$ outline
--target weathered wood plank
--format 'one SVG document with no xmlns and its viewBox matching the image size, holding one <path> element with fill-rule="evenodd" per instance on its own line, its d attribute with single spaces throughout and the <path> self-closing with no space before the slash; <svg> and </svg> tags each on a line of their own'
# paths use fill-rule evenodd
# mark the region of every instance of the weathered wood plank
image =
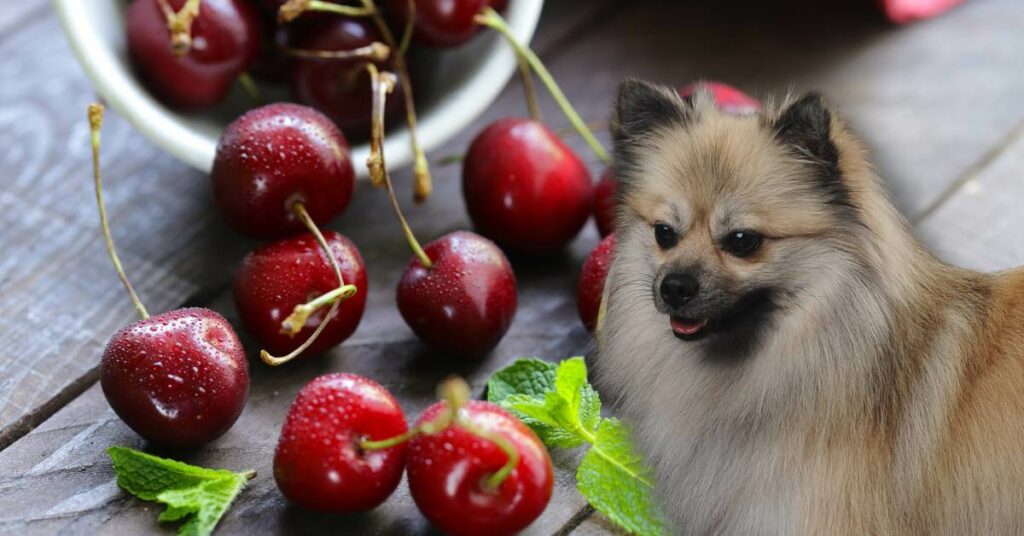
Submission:
<svg viewBox="0 0 1024 536">
<path fill-rule="evenodd" d="M 1024 239 L 1019 232 L 1024 223 L 1024 131 L 1021 127 L 1010 144 L 991 164 L 963 183 L 949 199 L 920 223 L 917 228 L 918 234 L 935 252 L 939 257 L 955 265 L 983 271 L 1004 270 L 1024 265 Z"/>
<path fill-rule="evenodd" d="M 101 247 L 89 173 L 89 155 L 84 108 L 94 97 L 63 40 L 55 37 L 60 30 L 51 12 L 0 40 L 0 80 L 0 179 L 5 188 L 0 200 L 4 233 L 0 243 L 8 253 L 0 261 L 0 300 L 8 314 L 0 318 L 0 445 L 1 450 L 95 381 L 99 353 L 107 336 L 134 317 Z M 227 229 L 212 210 L 207 178 L 160 152 L 111 112 L 104 130 L 104 161 L 108 204 L 115 236 L 134 284 L 152 311 L 171 308 L 196 295 L 215 295 L 227 282 L 238 259 L 254 244 Z M 554 44 L 558 37 L 586 25 L 607 2 L 596 2 L 586 9 L 570 9 L 566 3 L 553 2 L 545 13 L 537 40 Z"/>
<path fill-rule="evenodd" d="M 11 29 L 31 18 L 40 15 L 44 10 L 48 0 L 21 0 L 17 2 L 8 2 L 0 12 L 0 40 L 7 36 Z"/>
</svg>

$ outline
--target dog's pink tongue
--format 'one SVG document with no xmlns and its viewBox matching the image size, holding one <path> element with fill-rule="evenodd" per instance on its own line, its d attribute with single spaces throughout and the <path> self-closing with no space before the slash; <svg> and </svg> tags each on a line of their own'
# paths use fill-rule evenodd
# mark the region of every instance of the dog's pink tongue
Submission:
<svg viewBox="0 0 1024 536">
<path fill-rule="evenodd" d="M 684 335 L 692 335 L 698 332 L 707 324 L 707 320 L 689 321 L 674 317 L 671 317 L 670 322 L 673 332 Z"/>
</svg>

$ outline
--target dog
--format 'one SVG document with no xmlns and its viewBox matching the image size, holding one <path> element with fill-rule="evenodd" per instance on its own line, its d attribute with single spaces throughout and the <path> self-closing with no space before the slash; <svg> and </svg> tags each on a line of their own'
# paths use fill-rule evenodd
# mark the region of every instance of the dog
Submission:
<svg viewBox="0 0 1024 536">
<path fill-rule="evenodd" d="M 954 267 L 939 261 L 915 239 L 868 160 L 866 150 L 817 93 L 789 97 L 754 114 L 732 115 L 717 110 L 708 90 L 683 100 L 673 89 L 629 79 L 618 88 L 611 123 L 619 197 L 616 249 L 605 287 L 605 299 L 593 359 L 597 385 L 614 402 L 653 471 L 656 495 L 673 530 L 690 534 L 1024 534 L 1024 270 L 986 275 Z"/>
</svg>

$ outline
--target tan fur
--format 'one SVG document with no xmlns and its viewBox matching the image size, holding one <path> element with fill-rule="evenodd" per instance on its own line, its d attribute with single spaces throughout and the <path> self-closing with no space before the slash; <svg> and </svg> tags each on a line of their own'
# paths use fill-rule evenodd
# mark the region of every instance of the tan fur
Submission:
<svg viewBox="0 0 1024 536">
<path fill-rule="evenodd" d="M 789 102 L 757 115 L 732 116 L 717 112 L 707 95 L 698 94 L 687 125 L 662 128 L 647 137 L 620 211 L 618 246 L 606 287 L 607 303 L 594 362 L 601 388 L 611 392 L 655 471 L 664 509 L 682 534 L 1024 534 L 1024 272 L 980 274 L 944 265 L 918 243 L 887 197 L 860 144 L 833 115 L 830 138 L 839 151 L 839 167 L 859 224 L 840 218 L 810 186 L 812 169 L 772 137 L 770 126 Z M 654 279 L 664 267 L 698 261 L 713 272 L 710 279 L 725 292 L 765 283 L 788 290 L 766 333 L 746 360 L 729 364 L 710 363 L 703 343 L 678 341 L 652 299 Z M 768 237 L 762 250 L 750 258 L 733 258 L 716 247 L 715 236 L 734 228 L 754 228 Z M 670 221 L 684 230 L 680 244 L 667 252 L 657 248 L 651 228 L 656 221 Z"/>
</svg>

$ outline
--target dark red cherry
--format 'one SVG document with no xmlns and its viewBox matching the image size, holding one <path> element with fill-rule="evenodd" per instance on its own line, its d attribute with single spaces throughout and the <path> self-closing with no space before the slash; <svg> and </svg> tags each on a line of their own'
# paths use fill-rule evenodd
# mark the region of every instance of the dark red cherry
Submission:
<svg viewBox="0 0 1024 536">
<path fill-rule="evenodd" d="M 594 188 L 594 203 L 593 214 L 599 233 L 603 237 L 607 236 L 613 232 L 616 226 L 617 212 L 617 181 L 612 168 L 607 168 Z"/>
<path fill-rule="evenodd" d="M 578 282 L 577 295 L 578 313 L 583 324 L 589 331 L 593 332 L 596 325 L 604 290 L 605 282 L 611 263 L 616 241 L 615 235 L 611 234 L 602 240 L 589 255 L 583 264 Z"/>
<path fill-rule="evenodd" d="M 423 249 L 434 265 L 429 269 L 415 256 L 405 270 L 397 289 L 397 305 L 402 316 L 418 337 L 438 350 L 464 356 L 482 355 L 494 348 L 505 334 L 514 317 L 517 305 L 516 284 L 514 273 L 506 257 L 494 243 L 472 232 L 457 230 L 430 243 Z"/>
<path fill-rule="evenodd" d="M 369 510 L 384 502 L 400 482 L 406 459 L 407 446 L 404 442 L 385 449 L 363 450 L 359 444 L 365 440 L 384 440 L 407 432 L 406 420 L 399 404 L 386 389 L 374 381 L 350 373 L 335 373 L 318 377 L 305 386 L 298 394 L 285 420 L 274 458 L 274 477 L 282 493 L 291 501 L 305 508 L 328 512 L 353 512 Z"/>
<path fill-rule="evenodd" d="M 536 255 L 550 254 L 566 246 L 579 232 L 589 217 L 592 207 L 593 187 L 588 169 L 572 150 L 544 124 L 530 119 L 506 118 L 494 122 L 475 138 L 465 158 L 463 173 L 463 193 L 469 214 L 477 230 L 503 247 L 518 252 Z"/>
<path fill-rule="evenodd" d="M 678 90 L 680 96 L 685 98 L 690 96 L 702 86 L 710 91 L 718 108 L 724 112 L 741 115 L 755 113 L 761 110 L 760 101 L 725 83 L 714 81 L 699 81 L 683 87 Z"/>
<path fill-rule="evenodd" d="M 238 231 L 254 238 L 276 238 L 297 232 L 305 228 L 293 211 L 294 203 L 303 203 L 316 225 L 323 225 L 338 215 L 347 207 L 354 191 L 354 171 L 347 141 L 341 131 L 324 115 L 308 107 L 286 103 L 275 103 L 249 111 L 231 123 L 221 136 L 211 174 L 215 202 L 226 220 Z"/>
<path fill-rule="evenodd" d="M 282 333 L 282 321 L 289 316 L 295 307 L 335 289 L 339 286 L 335 272 L 312 234 L 303 234 L 264 245 L 249 253 L 243 260 L 235 276 L 233 287 L 234 300 L 243 326 L 262 346 L 273 354 L 287 354 L 299 347 L 318 327 L 329 311 L 329 306 L 321 307 L 309 316 L 302 329 L 293 335 Z M 341 270 L 345 283 L 357 286 L 356 293 L 339 305 L 336 314 L 319 336 L 302 354 L 309 355 L 321 353 L 341 343 L 355 331 L 364 313 L 367 297 L 367 276 L 363 260 L 356 246 L 346 237 L 336 232 L 326 231 L 324 236 Z"/>
<path fill-rule="evenodd" d="M 134 0 L 126 11 L 126 30 L 129 55 L 144 84 L 165 104 L 181 109 L 197 109 L 211 106 L 223 100 L 238 76 L 244 72 L 260 52 L 259 20 L 249 3 L 244 0 L 202 0 L 199 13 L 191 25 L 191 45 L 186 53 L 180 57 L 174 51 L 167 19 L 158 0 Z M 167 0 L 167 4 L 175 10 L 180 10 L 187 0 Z"/>
<path fill-rule="evenodd" d="M 125 326 L 111 338 L 102 357 L 99 382 L 110 405 L 121 419 L 139 435 L 160 446 L 176 448 L 192 448 L 208 443 L 226 432 L 242 412 L 249 386 L 248 363 L 241 344 L 231 325 L 219 313 L 203 308 L 184 308 L 152 316 Z"/>
<path fill-rule="evenodd" d="M 515 534 L 529 525 L 544 511 L 551 497 L 553 484 L 553 469 L 547 450 L 535 434 L 520 421 L 496 405 L 482 401 L 469 401 L 460 409 L 461 417 L 480 430 L 503 436 L 516 450 L 520 459 L 510 474 L 494 490 L 486 485 L 486 479 L 502 468 L 509 460 L 509 456 L 496 443 L 480 437 L 454 422 L 438 433 L 417 435 L 410 442 L 407 474 L 410 492 L 418 508 L 435 527 L 452 536 L 502 536 Z M 437 418 L 443 412 L 448 410 L 445 402 L 439 402 L 428 408 L 418 420 L 417 425 Z"/>
<path fill-rule="evenodd" d="M 332 119 L 346 134 L 354 139 L 365 139 L 370 135 L 371 115 L 371 88 L 369 76 L 365 69 L 367 58 L 339 59 L 322 59 L 302 58 L 294 60 L 291 81 L 293 96 L 297 101 L 316 108 Z M 293 46 L 303 50 L 326 51 L 351 51 L 383 40 L 371 19 L 331 16 L 329 19 L 308 25 L 304 31 L 292 33 Z M 385 116 L 388 122 L 401 118 L 404 109 L 402 87 L 399 83 L 386 101 Z M 389 70 L 391 66 L 386 62 L 376 62 L 377 68 Z"/>
<path fill-rule="evenodd" d="M 472 38 L 482 28 L 473 19 L 486 5 L 498 11 L 504 10 L 506 0 L 415 0 L 414 38 L 417 43 L 433 47 L 452 47 L 460 45 Z M 408 19 L 408 0 L 386 0 L 387 13 L 393 22 L 393 26 L 400 33 Z"/>
</svg>

